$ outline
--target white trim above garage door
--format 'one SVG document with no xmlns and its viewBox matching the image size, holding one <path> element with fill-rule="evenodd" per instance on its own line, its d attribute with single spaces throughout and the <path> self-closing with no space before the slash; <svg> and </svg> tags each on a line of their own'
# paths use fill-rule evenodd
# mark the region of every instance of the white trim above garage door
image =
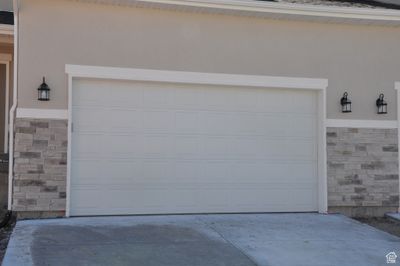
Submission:
<svg viewBox="0 0 400 266">
<path fill-rule="evenodd" d="M 80 80 L 86 80 L 90 78 L 111 80 L 143 82 L 174 84 L 184 84 L 201 85 L 239 87 L 253 87 L 277 90 L 281 89 L 306 90 L 314 90 L 316 94 L 315 110 L 317 115 L 316 150 L 318 186 L 317 198 L 318 204 L 317 210 L 322 213 L 327 212 L 327 188 L 326 165 L 326 144 L 325 137 L 326 131 L 325 127 L 326 107 L 326 94 L 327 80 L 321 79 L 274 77 L 262 76 L 221 74 L 201 73 L 169 71 L 118 68 L 98 67 L 67 65 L 66 70 L 68 77 L 68 88 L 69 92 L 68 111 L 69 126 L 68 139 L 68 160 L 67 183 L 67 203 L 66 216 L 70 216 L 71 212 L 71 192 L 72 152 L 73 140 L 71 131 L 72 127 L 72 102 L 74 90 L 73 85 L 73 80 L 80 78 Z"/>
</svg>

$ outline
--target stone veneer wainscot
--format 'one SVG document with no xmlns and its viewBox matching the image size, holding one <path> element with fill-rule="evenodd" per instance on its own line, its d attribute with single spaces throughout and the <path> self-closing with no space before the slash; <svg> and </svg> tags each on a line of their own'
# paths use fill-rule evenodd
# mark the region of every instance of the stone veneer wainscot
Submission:
<svg viewBox="0 0 400 266">
<path fill-rule="evenodd" d="M 30 211 L 53 213 L 49 216 L 58 215 L 65 211 L 66 205 L 67 142 L 67 120 L 27 119 L 17 118 L 15 122 L 14 176 L 13 199 L 12 210 L 21 212 Z"/>
<path fill-rule="evenodd" d="M 329 210 L 341 212 L 351 216 L 380 216 L 389 211 L 397 211 L 399 204 L 398 141 L 397 129 L 347 128 L 328 128 L 327 133 L 328 187 L 328 202 Z"/>
</svg>

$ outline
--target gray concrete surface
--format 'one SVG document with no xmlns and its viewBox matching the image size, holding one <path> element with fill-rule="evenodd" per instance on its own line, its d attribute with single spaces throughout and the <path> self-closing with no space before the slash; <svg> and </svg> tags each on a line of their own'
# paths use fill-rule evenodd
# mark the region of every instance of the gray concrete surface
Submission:
<svg viewBox="0 0 400 266">
<path fill-rule="evenodd" d="M 391 219 L 396 221 L 400 222 L 400 213 L 387 213 L 384 215 Z"/>
<path fill-rule="evenodd" d="M 203 215 L 100 217 L 19 221 L 13 233 L 3 262 L 3 266 L 34 265 L 125 265 L 151 266 L 155 265 L 188 266 L 203 265 L 207 266 L 264 265 L 302 265 L 306 266 L 321 265 L 387 265 L 385 255 L 392 251 L 400 255 L 400 238 L 388 234 L 340 215 L 298 214 L 242 214 L 240 215 Z"/>
</svg>

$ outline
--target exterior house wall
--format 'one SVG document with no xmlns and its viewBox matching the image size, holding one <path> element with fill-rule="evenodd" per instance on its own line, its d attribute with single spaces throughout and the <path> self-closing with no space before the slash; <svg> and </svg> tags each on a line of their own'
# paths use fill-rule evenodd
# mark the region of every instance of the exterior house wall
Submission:
<svg viewBox="0 0 400 266">
<path fill-rule="evenodd" d="M 67 93 L 65 64 L 73 64 L 220 73 L 326 78 L 330 81 L 327 93 L 327 119 L 393 120 L 397 119 L 396 96 L 393 83 L 400 79 L 400 55 L 397 50 L 400 45 L 400 28 L 274 20 L 122 7 L 60 0 L 56 2 L 48 0 L 21 0 L 19 19 L 19 108 L 67 109 Z M 328 128 L 327 140 L 328 158 L 328 190 L 329 210 L 345 212 L 351 215 L 383 215 L 382 210 L 396 210 L 399 204 L 397 129 Z M 66 160 L 66 121 L 62 120 L 17 118 L 15 129 L 15 149 L 13 209 L 21 212 L 36 211 L 59 215 L 65 210 Z M 51 102 L 39 102 L 36 98 L 36 88 L 40 85 L 42 76 L 46 76 L 47 82 L 51 88 Z M 375 101 L 380 92 L 384 93 L 389 105 L 389 113 L 385 115 L 376 115 Z M 353 113 L 341 114 L 339 101 L 344 91 L 348 91 L 353 104 Z"/>
<path fill-rule="evenodd" d="M 400 58 L 398 51 L 400 44 L 400 29 L 396 27 L 385 27 L 260 19 L 235 16 L 190 13 L 95 4 L 72 1 L 31 0 L 21 0 L 19 18 L 19 108 L 44 108 L 67 109 L 67 97 L 65 64 L 73 64 L 154 69 L 202 72 L 321 78 L 328 78 L 327 105 L 328 118 L 396 120 L 396 100 L 393 82 L 399 80 Z M 45 103 L 36 101 L 36 88 L 45 75 L 52 90 L 52 101 Z M 344 91 L 348 91 L 353 103 L 353 113 L 345 115 L 340 112 L 339 101 Z M 380 92 L 384 93 L 389 104 L 389 114 L 377 116 L 375 102 Z"/>
</svg>

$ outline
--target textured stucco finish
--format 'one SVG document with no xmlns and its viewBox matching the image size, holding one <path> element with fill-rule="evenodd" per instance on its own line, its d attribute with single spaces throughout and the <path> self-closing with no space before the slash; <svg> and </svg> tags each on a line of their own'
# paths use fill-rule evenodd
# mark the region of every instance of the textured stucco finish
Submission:
<svg viewBox="0 0 400 266">
<path fill-rule="evenodd" d="M 45 0 L 20 0 L 19 34 L 19 108 L 51 108 L 62 109 L 67 107 L 67 86 L 65 71 L 65 64 L 73 64 L 202 72 L 324 78 L 330 79 L 327 94 L 327 104 L 328 118 L 396 120 L 396 102 L 394 82 L 399 79 L 400 57 L 398 50 L 400 43 L 400 27 L 386 27 L 273 20 L 224 15 L 202 14 L 96 4 L 61 0 L 57 1 Z M 43 74 L 46 78 L 52 90 L 51 102 L 37 102 L 35 88 L 40 84 Z M 344 91 L 348 91 L 353 103 L 353 113 L 344 116 L 340 111 L 339 101 Z M 389 114 L 382 116 L 376 115 L 375 101 L 380 92 L 384 93 L 389 104 Z"/>
<path fill-rule="evenodd" d="M 12 211 L 64 211 L 66 206 L 66 173 L 67 169 L 66 165 L 67 151 L 67 120 L 46 120 L 16 119 L 15 128 L 14 176 L 13 197 Z"/>
<path fill-rule="evenodd" d="M 399 205 L 399 184 L 398 161 L 398 138 L 396 129 L 338 128 L 327 128 L 328 191 L 328 205 L 333 209 L 337 209 L 334 207 L 396 207 L 395 210 Z"/>
</svg>

